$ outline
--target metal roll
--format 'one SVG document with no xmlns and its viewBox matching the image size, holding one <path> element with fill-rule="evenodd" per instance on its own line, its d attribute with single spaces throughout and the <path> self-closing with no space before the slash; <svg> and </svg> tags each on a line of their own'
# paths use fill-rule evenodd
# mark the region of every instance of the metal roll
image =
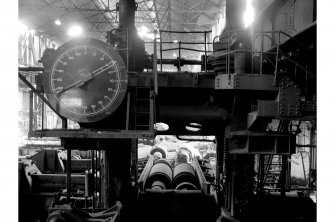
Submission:
<svg viewBox="0 0 335 222">
<path fill-rule="evenodd" d="M 187 182 L 183 182 L 178 185 L 177 186 L 175 189 L 178 190 L 197 190 L 197 187 L 192 183 Z"/>
<path fill-rule="evenodd" d="M 172 187 L 172 177 L 173 173 L 172 169 L 170 165 L 166 160 L 162 159 L 160 159 L 155 163 L 151 169 L 147 179 L 146 180 L 144 188 L 147 189 L 160 187 L 161 188 L 168 189 Z"/>
<path fill-rule="evenodd" d="M 64 215 L 65 213 L 60 210 L 59 210 L 52 212 L 48 217 L 46 221 L 49 222 L 66 222 L 65 215 Z"/>
<path fill-rule="evenodd" d="M 173 178 L 172 183 L 174 188 L 177 189 L 177 186 L 180 190 L 183 186 L 183 189 L 190 188 L 194 187 L 189 185 L 186 186 L 186 183 L 193 184 L 195 188 L 197 188 L 196 175 L 194 169 L 191 164 L 185 163 L 181 163 L 177 165 L 176 165 L 173 171 Z"/>
<path fill-rule="evenodd" d="M 168 160 L 166 159 L 160 159 L 156 161 L 155 164 L 160 163 L 164 163 L 171 167 L 172 170 L 172 168 Z"/>
<path fill-rule="evenodd" d="M 160 181 L 154 181 L 151 186 L 151 189 L 162 190 L 166 189 L 165 184 Z"/>
<path fill-rule="evenodd" d="M 167 157 L 167 153 L 166 149 L 165 149 L 160 146 L 154 146 L 152 150 L 150 152 L 151 155 L 154 155 L 156 153 L 160 153 L 162 157 L 162 158 L 166 158 Z"/>
<path fill-rule="evenodd" d="M 191 161 L 192 159 L 192 152 L 188 149 L 184 147 L 182 147 L 178 149 L 176 153 L 175 163 L 179 164 L 182 163 L 187 163 Z"/>
</svg>

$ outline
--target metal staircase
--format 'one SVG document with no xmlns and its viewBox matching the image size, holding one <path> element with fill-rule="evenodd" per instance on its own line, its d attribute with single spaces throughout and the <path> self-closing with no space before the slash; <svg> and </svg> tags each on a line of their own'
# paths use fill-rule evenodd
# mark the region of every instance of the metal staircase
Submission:
<svg viewBox="0 0 335 222">
<path fill-rule="evenodd" d="M 264 163 L 265 167 L 264 180 L 263 179 L 264 188 L 278 188 L 279 186 L 280 177 L 282 169 L 282 157 L 279 155 L 269 155 L 267 160 L 265 164 Z"/>
</svg>

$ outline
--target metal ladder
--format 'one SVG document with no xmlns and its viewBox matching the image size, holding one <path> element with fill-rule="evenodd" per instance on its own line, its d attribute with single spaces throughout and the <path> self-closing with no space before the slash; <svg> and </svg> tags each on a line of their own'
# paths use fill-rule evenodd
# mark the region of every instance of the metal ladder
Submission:
<svg viewBox="0 0 335 222">
<path fill-rule="evenodd" d="M 136 87 L 136 94 L 135 115 L 135 130 L 153 130 L 154 116 L 154 94 L 150 87 Z"/>
</svg>

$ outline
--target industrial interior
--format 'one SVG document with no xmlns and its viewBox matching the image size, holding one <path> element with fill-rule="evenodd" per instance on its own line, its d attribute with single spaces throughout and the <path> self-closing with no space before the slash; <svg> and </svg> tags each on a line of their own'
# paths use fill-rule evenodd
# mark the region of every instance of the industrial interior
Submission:
<svg viewBox="0 0 335 222">
<path fill-rule="evenodd" d="M 19 221 L 38 222 L 188 221 L 269 222 L 316 222 L 316 137 L 316 0 L 72 0 L 19 0 L 18 67 L 19 127 L 18 144 L 19 198 L 18 209 Z"/>
</svg>

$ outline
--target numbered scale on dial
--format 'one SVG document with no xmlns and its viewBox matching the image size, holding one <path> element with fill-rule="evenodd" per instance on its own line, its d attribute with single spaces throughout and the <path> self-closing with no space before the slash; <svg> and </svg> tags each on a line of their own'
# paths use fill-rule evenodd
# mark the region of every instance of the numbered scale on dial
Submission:
<svg viewBox="0 0 335 222">
<path fill-rule="evenodd" d="M 126 68 L 122 59 L 116 51 L 105 43 L 95 39 L 90 39 L 86 38 L 73 40 L 66 43 L 59 47 L 52 59 L 51 66 L 46 68 L 43 85 L 47 96 L 51 104 L 57 111 L 60 115 L 77 122 L 87 123 L 101 120 L 112 114 L 121 103 L 124 98 L 127 88 L 127 75 Z"/>
</svg>

